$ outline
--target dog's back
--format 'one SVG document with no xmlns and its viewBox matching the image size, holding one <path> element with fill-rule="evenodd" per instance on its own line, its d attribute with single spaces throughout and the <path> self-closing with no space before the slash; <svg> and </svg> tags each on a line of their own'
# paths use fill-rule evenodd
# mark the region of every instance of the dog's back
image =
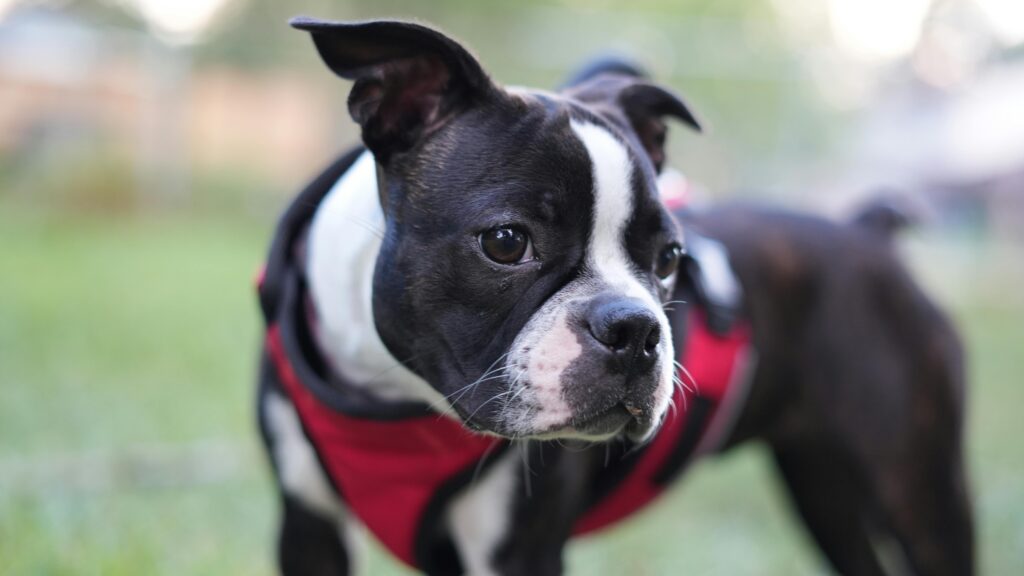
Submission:
<svg viewBox="0 0 1024 576">
<path fill-rule="evenodd" d="M 730 251 L 730 261 L 744 290 L 744 313 L 750 319 L 760 360 L 747 406 L 728 444 L 756 438 L 770 444 L 795 503 L 825 552 L 843 573 L 862 573 L 875 561 L 875 534 L 888 531 L 902 546 L 902 556 L 917 572 L 932 574 L 969 574 L 972 566 L 972 527 L 963 463 L 964 372 L 962 348 L 954 328 L 913 279 L 893 248 L 893 235 L 911 221 L 890 204 L 872 202 L 847 222 L 833 222 L 820 218 L 751 206 L 729 205 L 699 214 L 677 213 L 683 223 L 723 243 Z"/>
</svg>

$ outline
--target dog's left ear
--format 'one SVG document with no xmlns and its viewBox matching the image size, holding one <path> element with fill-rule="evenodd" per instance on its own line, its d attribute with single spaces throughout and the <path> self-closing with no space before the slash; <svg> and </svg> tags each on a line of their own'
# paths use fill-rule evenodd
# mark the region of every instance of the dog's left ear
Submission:
<svg viewBox="0 0 1024 576">
<path fill-rule="evenodd" d="M 339 76 L 355 81 L 348 100 L 349 113 L 362 128 L 363 140 L 381 162 L 385 162 L 391 154 L 407 150 L 444 125 L 460 112 L 493 94 L 496 89 L 476 59 L 456 41 L 433 29 L 415 23 L 396 21 L 335 22 L 299 17 L 290 21 L 292 27 L 310 32 L 316 47 L 326 65 Z"/>
<path fill-rule="evenodd" d="M 656 172 L 660 172 L 665 160 L 665 145 L 667 129 L 664 119 L 669 116 L 678 119 L 698 132 L 703 132 L 703 126 L 684 100 L 667 89 L 636 76 L 612 72 L 600 74 L 568 88 L 565 94 L 585 103 L 595 105 L 598 109 L 610 107 L 624 115 L 655 166 Z"/>
</svg>

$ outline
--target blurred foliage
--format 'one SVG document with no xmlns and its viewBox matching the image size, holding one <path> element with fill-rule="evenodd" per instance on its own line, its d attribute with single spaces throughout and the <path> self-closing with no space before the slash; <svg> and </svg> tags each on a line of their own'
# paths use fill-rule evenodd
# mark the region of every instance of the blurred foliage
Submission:
<svg viewBox="0 0 1024 576">
<path fill-rule="evenodd" d="M 769 2 L 762 0 L 635 0 L 626 4 L 611 0 L 383 0 L 306 0 L 284 3 L 271 0 L 233 0 L 234 5 L 229 5 L 224 18 L 214 26 L 209 35 L 195 49 L 200 62 L 217 62 L 258 69 L 266 66 L 289 64 L 301 59 L 286 23 L 291 17 L 302 14 L 331 19 L 352 19 L 392 17 L 417 19 L 438 24 L 460 19 L 474 20 L 478 17 L 492 22 L 487 31 L 500 31 L 506 15 L 532 10 L 556 8 L 577 10 L 583 18 L 588 11 L 619 11 L 641 15 L 655 19 L 679 19 L 693 17 L 708 17 L 773 21 L 776 16 Z M 146 22 L 127 8 L 124 0 L 70 0 L 61 3 L 65 9 L 101 24 L 145 30 Z M 455 36 L 462 37 L 469 32 L 451 30 Z"/>
<path fill-rule="evenodd" d="M 343 107 L 349 84 L 332 78 L 319 61 L 307 38 L 285 25 L 289 18 L 301 13 L 336 19 L 411 18 L 434 23 L 472 48 L 497 80 L 509 84 L 554 88 L 577 66 L 596 54 L 622 51 L 640 60 L 658 79 L 683 93 L 710 127 L 710 133 L 698 137 L 678 126 L 671 133 L 670 158 L 673 164 L 717 193 L 795 187 L 793 167 L 798 166 L 807 174 L 827 156 L 843 126 L 842 116 L 824 107 L 779 28 L 775 11 L 767 0 L 714 2 L 707 0 L 617 2 L 547 1 L 542 0 L 475 2 L 469 0 L 344 2 L 323 0 L 283 3 L 267 0 L 239 0 L 230 5 L 197 44 L 172 48 L 167 57 L 187 59 L 189 70 L 230 69 L 260 77 L 273 70 L 296 72 L 327 90 L 338 112 L 326 121 L 349 123 Z M 100 208 L 122 200 L 124 206 L 167 206 L 166 198 L 132 200 L 132 195 L 153 195 L 152 176 L 143 173 L 149 166 L 135 167 L 134 180 L 116 149 L 105 159 L 102 143 L 90 142 L 87 153 L 78 157 L 35 159 L 22 174 L 0 173 L 0 185 L 9 190 L 38 177 L 33 185 L 50 191 L 84 184 L 69 194 L 43 194 L 39 198 L 81 206 L 77 199 L 93 199 Z M 193 198 L 177 205 L 248 209 L 247 200 L 278 185 L 277 196 L 287 196 L 297 189 L 298 180 L 289 181 L 285 189 L 255 159 L 252 163 L 188 168 L 191 174 L 183 180 Z M 102 29 L 146 31 L 147 25 L 120 0 L 65 2 L 67 13 Z M 354 142 L 348 139 L 323 152 L 323 161 Z M 254 188 L 249 195 L 230 194 L 216 200 L 212 194 Z M 109 169 L 106 187 L 92 185 Z M 205 189 L 196 188 L 209 180 L 218 185 Z M 24 154 L 38 155 L 34 148 Z"/>
<path fill-rule="evenodd" d="M 71 211 L 90 211 L 109 212 L 128 211 L 137 208 L 142 198 L 137 194 L 133 161 L 114 149 L 101 147 L 94 149 L 63 150 L 43 157 L 33 156 L 21 162 L 12 158 L 4 171 L 0 172 L 0 182 L 4 182 L 7 193 L 17 197 L 24 203 L 39 203 L 63 207 Z"/>
</svg>

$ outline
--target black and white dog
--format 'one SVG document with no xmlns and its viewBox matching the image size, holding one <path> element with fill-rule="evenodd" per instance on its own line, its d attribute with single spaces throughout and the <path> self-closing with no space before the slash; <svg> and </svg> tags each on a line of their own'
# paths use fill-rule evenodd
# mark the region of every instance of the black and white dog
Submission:
<svg viewBox="0 0 1024 576">
<path fill-rule="evenodd" d="M 598 74 L 557 93 L 499 87 L 460 44 L 425 26 L 399 22 L 332 23 L 298 18 L 292 25 L 310 32 L 322 59 L 336 74 L 355 82 L 347 102 L 366 146 L 344 156 L 301 193 L 282 219 L 259 288 L 268 328 L 259 396 L 259 419 L 285 505 L 278 554 L 286 574 L 343 574 L 352 570 L 354 528 L 362 523 L 402 561 L 431 574 L 554 574 L 562 571 L 562 550 L 569 537 L 605 526 L 651 500 L 695 453 L 758 437 L 772 443 L 808 524 L 837 568 L 846 573 L 882 573 L 868 529 L 893 532 L 913 569 L 932 575 L 970 572 L 970 519 L 960 460 L 959 348 L 947 325 L 914 288 L 870 227 L 848 227 L 739 212 L 707 216 L 677 214 L 688 226 L 718 237 L 730 248 L 745 293 L 745 332 L 762 360 L 725 373 L 724 381 L 752 381 L 750 400 L 733 428 L 721 431 L 718 397 L 702 404 L 700 390 L 684 395 L 676 343 L 693 337 L 683 308 L 666 314 L 666 304 L 682 297 L 709 297 L 708 282 L 688 264 L 682 228 L 659 199 L 656 178 L 664 158 L 665 116 L 700 126 L 682 99 L 634 74 Z M 810 327 L 831 332 L 845 310 L 811 310 L 824 291 L 857 286 L 844 267 L 818 263 L 815 250 L 826 246 L 873 257 L 890 293 L 908 297 L 893 314 L 910 315 L 904 328 L 927 342 L 885 357 L 873 376 L 913 379 L 907 368 L 925 366 L 928 383 L 881 392 L 878 415 L 863 415 L 863 401 L 834 412 L 851 421 L 822 420 L 830 402 L 849 402 L 827 390 L 855 393 L 839 385 L 804 394 L 810 375 L 827 376 L 816 359 L 802 356 Z M 696 348 L 716 357 L 742 358 L 746 346 L 725 329 Z M 820 472 L 843 479 L 833 493 L 856 499 L 843 505 L 806 499 L 822 487 L 804 486 Z M 902 489 L 919 483 L 939 486 L 920 501 Z M 761 217 L 776 235 L 750 245 Z M 775 288 L 788 281 L 797 293 L 757 292 L 762 281 Z M 872 338 L 887 329 L 862 319 L 860 335 Z M 874 464 L 911 475 L 872 478 Z M 880 424 L 876 433 L 864 435 L 860 418 Z M 877 436 L 900 449 L 877 454 Z M 870 437 L 864 446 L 847 442 L 846 433 Z M 815 277 L 837 275 L 836 285 L 819 286 Z M 801 467 L 842 461 L 810 474 Z M 908 455 L 924 467 L 919 471 L 898 458 Z M 720 434 L 713 446 L 704 439 L 710 429 Z M 765 261 L 743 255 L 767 251 Z"/>
</svg>

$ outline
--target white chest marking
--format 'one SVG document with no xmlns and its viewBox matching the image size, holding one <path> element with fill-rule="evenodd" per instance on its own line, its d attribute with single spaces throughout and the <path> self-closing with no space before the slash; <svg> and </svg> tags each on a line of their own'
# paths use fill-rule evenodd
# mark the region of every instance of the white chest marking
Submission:
<svg viewBox="0 0 1024 576">
<path fill-rule="evenodd" d="M 342 515 L 343 507 L 330 485 L 311 446 L 303 433 L 297 413 L 291 403 L 275 393 L 268 393 L 265 402 L 265 412 L 268 426 L 272 439 L 272 449 L 278 468 L 279 479 L 285 491 L 302 502 L 305 506 L 322 515 L 331 518 L 336 518 Z"/>
<path fill-rule="evenodd" d="M 377 193 L 376 163 L 371 153 L 365 152 L 327 194 L 314 216 L 309 231 L 306 270 L 310 293 L 318 316 L 316 335 L 317 343 L 336 371 L 352 384 L 365 387 L 381 398 L 424 401 L 445 409 L 447 405 L 442 396 L 420 378 L 400 364 L 389 352 L 378 335 L 372 311 L 372 282 L 385 224 Z"/>
<path fill-rule="evenodd" d="M 264 407 L 273 456 L 277 466 L 278 477 L 284 491 L 311 511 L 337 524 L 340 538 L 349 554 L 352 574 L 360 574 L 364 565 L 365 539 L 362 525 L 350 513 L 334 492 L 321 465 L 303 431 L 295 408 L 288 400 L 276 393 L 270 391 L 264 399 Z"/>
<path fill-rule="evenodd" d="M 496 574 L 492 562 L 495 552 L 506 536 L 510 527 L 511 505 L 517 477 L 518 456 L 515 450 L 509 450 L 489 470 L 452 503 L 449 513 L 449 522 L 455 542 L 468 574 L 474 576 L 484 576 Z"/>
</svg>

